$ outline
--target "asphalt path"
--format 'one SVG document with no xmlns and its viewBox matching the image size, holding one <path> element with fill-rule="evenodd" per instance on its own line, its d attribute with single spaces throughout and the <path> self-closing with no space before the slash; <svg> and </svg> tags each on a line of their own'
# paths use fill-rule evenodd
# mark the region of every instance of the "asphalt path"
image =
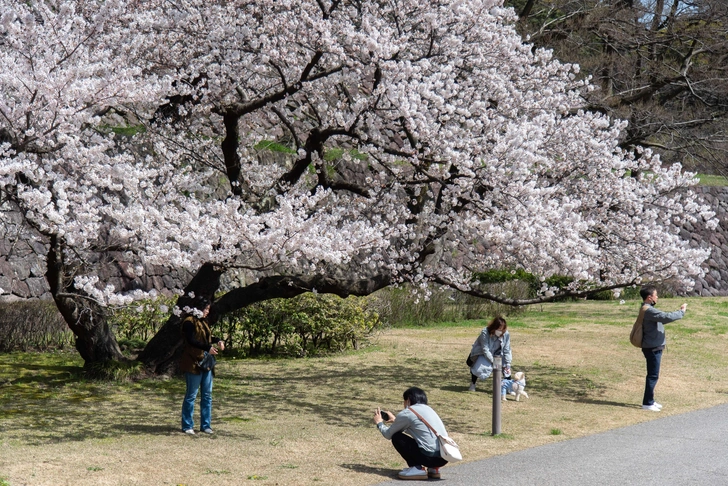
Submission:
<svg viewBox="0 0 728 486">
<path fill-rule="evenodd" d="M 728 485 L 728 404 L 683 414 L 664 417 L 635 425 L 577 439 L 573 439 L 473 462 L 456 464 L 441 468 L 442 479 L 426 481 L 451 486 L 479 485 L 524 486 L 657 485 Z M 416 481 L 391 480 L 381 485 L 412 483 Z M 661 413 L 644 411 L 657 416 Z"/>
</svg>

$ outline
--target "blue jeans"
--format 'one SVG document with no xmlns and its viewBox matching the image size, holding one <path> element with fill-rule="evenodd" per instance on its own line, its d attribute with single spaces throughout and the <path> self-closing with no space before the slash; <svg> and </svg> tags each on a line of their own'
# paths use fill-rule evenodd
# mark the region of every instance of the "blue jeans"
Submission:
<svg viewBox="0 0 728 486">
<path fill-rule="evenodd" d="M 646 359 L 646 364 L 647 372 L 645 384 L 645 390 L 643 400 L 643 405 L 652 405 L 654 402 L 654 389 L 657 383 L 659 376 L 662 352 L 662 349 L 655 351 L 651 349 L 642 348 L 642 352 Z"/>
<path fill-rule="evenodd" d="M 200 413 L 201 423 L 200 431 L 211 427 L 212 386 L 212 371 L 202 371 L 199 375 L 187 372 L 185 373 L 186 385 L 186 391 L 182 409 L 182 417 L 181 421 L 183 430 L 194 429 L 194 424 L 193 417 L 195 400 L 199 389 L 201 393 Z"/>
</svg>

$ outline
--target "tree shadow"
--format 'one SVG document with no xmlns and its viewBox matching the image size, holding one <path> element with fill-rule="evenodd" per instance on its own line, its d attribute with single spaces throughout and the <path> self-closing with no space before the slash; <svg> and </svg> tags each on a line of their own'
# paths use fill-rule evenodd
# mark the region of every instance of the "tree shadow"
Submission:
<svg viewBox="0 0 728 486">
<path fill-rule="evenodd" d="M 618 402 L 603 400 L 584 398 L 575 398 L 571 399 L 565 399 L 565 401 L 569 401 L 577 403 L 581 403 L 597 405 L 603 405 L 608 406 L 628 408 L 641 409 L 641 404 L 630 403 Z"/>
<path fill-rule="evenodd" d="M 215 378 L 213 397 L 213 421 L 232 424 L 269 416 L 309 415 L 314 419 L 341 428 L 372 426 L 373 408 L 378 406 L 396 413 L 401 409 L 401 394 L 408 386 L 419 386 L 429 394 L 434 391 L 467 394 L 470 381 L 469 371 L 460 360 L 437 357 L 413 357 L 399 360 L 392 364 L 366 363 L 350 364 L 335 360 L 318 362 L 315 367 L 299 361 L 282 364 L 274 362 L 265 375 L 255 376 L 248 375 L 244 365 L 227 368 L 223 360 Z M 2 429 L 36 444 L 117 437 L 121 435 L 171 435 L 179 433 L 178 415 L 186 387 L 182 379 L 141 381 L 132 385 L 89 382 L 80 377 L 80 368 L 68 366 L 19 365 L 4 376 L 11 380 L 0 386 L 8 399 L 0 411 Z M 539 365 L 518 368 L 527 374 L 527 390 L 532 397 L 552 397 L 575 402 L 627 407 L 633 405 L 599 400 L 599 396 L 606 387 L 571 369 Z M 464 433 L 475 431 L 481 425 L 459 420 L 459 410 L 472 406 L 472 400 L 453 399 L 431 404 L 448 424 L 448 429 Z M 492 396 L 492 380 L 478 381 L 476 394 L 489 400 Z M 40 375 L 15 377 L 22 368 L 40 371 Z M 225 435 L 235 434 L 236 427 L 226 427 Z M 32 426 L 35 433 L 26 436 L 23 431 Z"/>
<path fill-rule="evenodd" d="M 397 471 L 381 467 L 374 467 L 363 464 L 341 464 L 340 467 L 356 472 L 361 473 L 374 474 L 392 479 L 397 479 Z"/>
</svg>

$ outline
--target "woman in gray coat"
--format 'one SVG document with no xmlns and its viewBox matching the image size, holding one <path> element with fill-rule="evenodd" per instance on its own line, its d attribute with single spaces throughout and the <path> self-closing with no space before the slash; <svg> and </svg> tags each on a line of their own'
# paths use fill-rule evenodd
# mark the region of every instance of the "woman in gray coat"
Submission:
<svg viewBox="0 0 728 486">
<path fill-rule="evenodd" d="M 472 346 L 470 357 L 472 364 L 470 369 L 471 375 L 471 380 L 470 391 L 475 391 L 477 379 L 483 380 L 491 376 L 493 369 L 494 356 L 502 356 L 503 362 L 503 373 L 506 378 L 510 378 L 510 369 L 512 358 L 510 342 L 510 335 L 507 329 L 507 321 L 501 316 L 497 316 L 483 330 Z"/>
</svg>

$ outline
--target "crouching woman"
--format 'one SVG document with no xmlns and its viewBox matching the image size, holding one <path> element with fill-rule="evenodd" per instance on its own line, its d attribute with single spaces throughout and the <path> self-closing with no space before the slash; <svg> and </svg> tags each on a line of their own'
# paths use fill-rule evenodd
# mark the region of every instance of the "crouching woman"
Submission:
<svg viewBox="0 0 728 486">
<path fill-rule="evenodd" d="M 440 434 L 444 437 L 448 436 L 444 425 L 437 413 L 427 405 L 427 396 L 421 388 L 412 387 L 403 392 L 404 408 L 395 418 L 391 412 L 383 412 L 377 407 L 374 416 L 374 422 L 384 437 L 391 440 L 394 447 L 409 466 L 398 473 L 399 479 L 425 479 L 429 478 L 440 479 L 440 473 L 439 468 L 448 463 L 440 455 L 439 443 L 436 435 L 423 421 L 423 419 Z M 389 418 L 387 426 L 382 414 Z"/>
</svg>

